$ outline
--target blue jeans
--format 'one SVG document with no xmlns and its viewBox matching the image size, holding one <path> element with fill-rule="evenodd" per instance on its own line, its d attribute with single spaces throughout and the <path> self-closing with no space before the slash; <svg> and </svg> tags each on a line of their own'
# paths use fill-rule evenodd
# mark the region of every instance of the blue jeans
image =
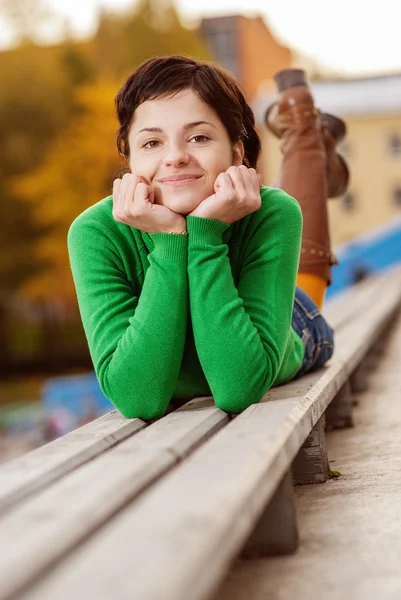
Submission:
<svg viewBox="0 0 401 600">
<path fill-rule="evenodd" d="M 334 349 L 334 331 L 328 324 L 313 301 L 301 288 L 297 287 L 296 289 L 292 319 L 292 326 L 304 342 L 305 348 L 305 353 L 302 365 L 295 378 L 317 369 L 325 364 L 332 356 Z"/>
</svg>

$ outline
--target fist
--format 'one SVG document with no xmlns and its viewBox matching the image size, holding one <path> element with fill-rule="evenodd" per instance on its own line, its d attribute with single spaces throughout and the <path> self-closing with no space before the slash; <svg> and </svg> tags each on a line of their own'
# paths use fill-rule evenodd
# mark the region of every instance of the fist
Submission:
<svg viewBox="0 0 401 600">
<path fill-rule="evenodd" d="M 216 178 L 214 186 L 214 194 L 202 201 L 195 210 L 190 213 L 190 216 L 196 216 L 206 218 L 219 220 L 228 224 L 234 223 L 249 214 L 258 210 L 261 205 L 260 189 L 261 183 L 261 177 L 254 168 L 249 168 L 244 165 L 237 166 L 231 166 L 226 172 L 222 173 Z"/>
<path fill-rule="evenodd" d="M 122 179 L 116 179 L 113 183 L 113 218 L 118 222 L 128 225 L 145 232 L 150 233 L 177 231 L 186 232 L 186 221 L 184 217 L 163 206 L 155 204 L 154 199 L 154 189 L 141 178 L 132 174 L 125 174 Z"/>
</svg>

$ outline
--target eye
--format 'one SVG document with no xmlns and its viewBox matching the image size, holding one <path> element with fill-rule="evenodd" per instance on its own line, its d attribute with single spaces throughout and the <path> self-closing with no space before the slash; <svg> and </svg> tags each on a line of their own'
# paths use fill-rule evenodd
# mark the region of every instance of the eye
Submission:
<svg viewBox="0 0 401 600">
<path fill-rule="evenodd" d="M 189 141 L 197 143 L 204 143 L 210 140 L 210 138 L 204 135 L 196 135 Z"/>
<path fill-rule="evenodd" d="M 151 141 L 147 141 L 142 147 L 147 150 L 150 150 L 156 148 L 158 144 L 160 144 L 161 143 L 157 140 L 149 140 Z"/>
</svg>

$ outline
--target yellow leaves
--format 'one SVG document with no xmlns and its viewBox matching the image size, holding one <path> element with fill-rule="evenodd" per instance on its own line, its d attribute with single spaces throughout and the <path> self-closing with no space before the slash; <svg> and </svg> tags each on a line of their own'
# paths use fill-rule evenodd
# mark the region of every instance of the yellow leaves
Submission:
<svg viewBox="0 0 401 600">
<path fill-rule="evenodd" d="M 0 200 L 7 206 L 7 216 L 0 223 L 0 276 L 11 281 L 8 289 L 13 289 L 23 281 L 22 292 L 30 298 L 58 301 L 62 298 L 68 302 L 75 296 L 69 267 L 66 239 L 69 226 L 82 211 L 111 193 L 113 177 L 125 165 L 118 155 L 116 144 L 117 121 L 114 106 L 114 98 L 125 77 L 150 56 L 182 53 L 202 59 L 212 59 L 199 33 L 184 27 L 170 0 L 161 3 L 151 0 L 142 0 L 127 11 L 113 15 L 104 13 L 100 18 L 98 30 L 93 39 L 78 43 L 68 40 L 54 47 L 41 47 L 29 42 L 9 52 L 0 52 L 0 167 Z M 27 280 L 27 273 L 35 273 Z"/>
<path fill-rule="evenodd" d="M 121 160 L 118 155 L 115 140 L 117 122 L 114 112 L 114 98 L 118 85 L 112 81 L 103 81 L 78 89 L 75 100 L 76 115 L 50 146 L 46 159 L 39 168 L 25 176 L 13 181 L 13 190 L 18 196 L 33 206 L 33 217 L 37 223 L 48 228 L 37 244 L 34 251 L 37 260 L 44 261 L 49 265 L 42 273 L 23 287 L 25 294 L 35 298 L 66 294 L 71 296 L 72 284 L 67 252 L 66 241 L 68 229 L 73 220 L 86 208 L 111 193 L 113 175 L 121 166 Z"/>
</svg>

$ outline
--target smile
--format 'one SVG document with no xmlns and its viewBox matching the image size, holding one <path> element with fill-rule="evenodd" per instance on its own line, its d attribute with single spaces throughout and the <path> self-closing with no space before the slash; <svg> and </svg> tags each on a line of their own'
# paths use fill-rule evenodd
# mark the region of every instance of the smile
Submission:
<svg viewBox="0 0 401 600">
<path fill-rule="evenodd" d="M 173 176 L 169 178 L 166 178 L 159 180 L 159 183 L 166 185 L 173 186 L 178 186 L 187 185 L 192 183 L 200 179 L 202 177 L 199 175 L 184 175 L 180 176 Z"/>
</svg>

